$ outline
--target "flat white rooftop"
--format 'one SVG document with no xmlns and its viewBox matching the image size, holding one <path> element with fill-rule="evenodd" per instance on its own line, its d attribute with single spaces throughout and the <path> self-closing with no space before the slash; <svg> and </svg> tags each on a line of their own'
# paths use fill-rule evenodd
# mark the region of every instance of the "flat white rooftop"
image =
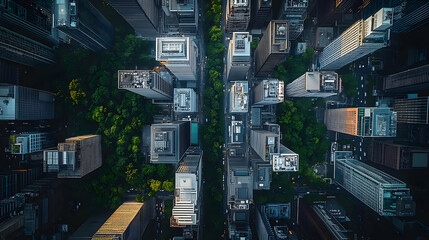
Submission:
<svg viewBox="0 0 429 240">
<path fill-rule="evenodd" d="M 240 112 L 245 113 L 243 112 L 248 112 L 248 82 L 246 81 L 236 81 L 235 83 L 234 81 L 230 91 L 230 112 Z"/>
<path fill-rule="evenodd" d="M 156 61 L 189 61 L 189 55 L 190 41 L 189 37 L 167 37 L 163 38 L 156 38 Z"/>
</svg>

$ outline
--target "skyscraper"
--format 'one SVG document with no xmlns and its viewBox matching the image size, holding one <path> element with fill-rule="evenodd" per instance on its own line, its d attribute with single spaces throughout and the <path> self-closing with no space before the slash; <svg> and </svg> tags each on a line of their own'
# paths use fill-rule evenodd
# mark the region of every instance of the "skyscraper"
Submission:
<svg viewBox="0 0 429 240">
<path fill-rule="evenodd" d="M 341 90 L 341 80 L 336 72 L 307 72 L 286 86 L 286 95 L 289 97 L 320 97 L 324 98 L 338 94 Z"/>
<path fill-rule="evenodd" d="M 323 50 L 319 57 L 320 70 L 336 70 L 366 55 L 384 47 L 387 46 L 387 41 L 389 38 L 389 33 L 388 28 L 392 27 L 393 17 L 393 12 L 392 8 L 383 8 L 365 20 L 362 19 L 358 21 L 346 30 L 338 37 L 327 46 Z"/>
<path fill-rule="evenodd" d="M 134 30 L 136 35 L 145 39 L 154 40 L 158 33 L 159 24 L 158 15 L 159 11 L 156 5 L 155 0 L 108 0 L 109 4 L 127 21 Z"/>
<path fill-rule="evenodd" d="M 226 31 L 230 33 L 233 32 L 246 31 L 249 25 L 250 18 L 251 14 L 251 5 L 250 0 L 227 0 L 226 7 Z"/>
<path fill-rule="evenodd" d="M 198 148 L 189 149 L 180 162 L 175 174 L 175 192 L 172 212 L 171 221 L 171 227 L 183 227 L 193 225 L 198 225 L 200 212 L 199 210 L 201 202 L 202 164 L 202 151 Z"/>
<path fill-rule="evenodd" d="M 99 52 L 110 48 L 113 43 L 113 37 L 114 29 L 110 22 L 88 1 L 82 0 L 64 0 L 62 1 L 56 1 L 55 12 L 54 27 L 79 43 L 84 47 L 93 51 Z"/>
<path fill-rule="evenodd" d="M 425 1 L 413 0 L 408 0 L 402 4 L 398 9 L 398 13 L 395 12 L 395 22 L 392 28 L 392 32 L 399 33 L 404 33 L 409 32 L 425 24 L 429 21 L 429 2 Z"/>
<path fill-rule="evenodd" d="M 251 52 L 250 47 L 252 39 L 251 35 L 247 32 L 234 32 L 232 38 L 229 43 L 227 59 L 227 76 L 228 80 L 244 80 L 249 69 L 251 65 Z"/>
<path fill-rule="evenodd" d="M 370 146 L 368 155 L 368 159 L 373 162 L 386 166 L 390 168 L 398 170 L 402 170 L 422 168 L 427 168 L 429 159 L 429 149 L 424 147 L 413 146 L 408 143 L 397 143 L 390 141 L 373 141 Z"/>
<path fill-rule="evenodd" d="M 35 66 L 39 64 L 51 64 L 55 62 L 55 56 L 53 47 L 59 42 L 52 30 L 52 8 L 50 4 L 43 4 L 39 1 L 25 1 L 9 0 L 0 2 L 0 57 L 7 60 L 29 66 Z"/>
<path fill-rule="evenodd" d="M 335 159 L 334 165 L 334 181 L 373 210 L 382 216 L 413 216 L 415 212 L 415 204 L 412 200 L 409 188 L 407 188 L 405 183 L 385 173 L 357 160 L 345 158 L 347 159 Z"/>
<path fill-rule="evenodd" d="M 413 98 L 395 99 L 394 107 L 394 111 L 397 112 L 397 119 L 398 123 L 415 124 L 429 124 L 429 97 L 420 97 L 418 98 Z"/>
<path fill-rule="evenodd" d="M 255 0 L 253 4 L 254 4 L 251 19 L 251 27 L 255 29 L 261 28 L 265 28 L 267 21 L 268 23 L 271 19 L 272 4 L 272 0 Z"/>
<path fill-rule="evenodd" d="M 358 108 L 349 108 L 331 109 L 327 109 L 325 113 L 325 124 L 328 130 L 356 136 L 367 137 L 395 137 L 396 135 L 397 117 L 396 112 L 389 108 L 360 107 Z"/>
<path fill-rule="evenodd" d="M 280 103 L 284 101 L 284 82 L 277 79 L 265 79 L 260 82 L 254 89 L 253 97 L 254 95 L 254 100 L 253 104 L 256 105 L 267 105 Z"/>
<path fill-rule="evenodd" d="M 156 38 L 156 60 L 160 62 L 164 65 L 180 80 L 196 80 L 197 76 L 197 60 L 198 50 L 196 45 L 194 41 L 188 37 L 166 37 L 164 38 Z"/>
<path fill-rule="evenodd" d="M 280 126 L 277 124 L 265 124 L 263 129 L 250 129 L 250 145 L 257 154 L 261 159 L 268 162 L 272 160 L 272 155 L 280 153 Z"/>
<path fill-rule="evenodd" d="M 119 238 L 119 235 L 121 240 L 141 239 L 144 232 L 146 226 L 143 225 L 143 214 L 144 203 L 134 202 L 125 202 L 115 210 L 115 211 L 105 222 L 98 230 L 91 239 L 98 240 L 103 240 L 115 238 Z"/>
<path fill-rule="evenodd" d="M 133 92 L 151 99 L 168 100 L 172 98 L 172 93 L 173 89 L 172 84 L 172 79 L 171 75 L 167 72 L 157 72 L 150 70 L 118 70 L 118 88 L 127 90 Z"/>
<path fill-rule="evenodd" d="M 178 164 L 183 155 L 190 145 L 190 121 L 175 121 L 175 122 L 159 124 L 151 124 L 151 154 L 150 163 L 161 163 Z"/>
<path fill-rule="evenodd" d="M 414 92 L 422 90 L 429 89 L 429 64 L 407 70 L 397 73 L 386 76 L 383 81 L 383 90 L 388 93 L 401 93 Z"/>
<path fill-rule="evenodd" d="M 290 49 L 290 45 L 288 35 L 288 26 L 287 21 L 283 20 L 272 20 L 268 25 L 261 40 L 260 41 L 255 51 L 255 75 L 260 76 L 266 76 L 272 72 L 276 66 L 283 62 L 288 54 Z"/>
<path fill-rule="evenodd" d="M 173 104 L 174 102 L 174 106 L 173 108 L 175 112 L 183 112 L 187 113 L 192 112 L 197 112 L 197 95 L 193 88 L 174 88 L 174 99 Z"/>
<path fill-rule="evenodd" d="M 66 139 L 64 143 L 58 143 L 57 149 L 45 150 L 43 154 L 43 171 L 49 173 L 57 173 L 57 178 L 81 178 L 102 166 L 101 135 L 84 135 Z"/>
<path fill-rule="evenodd" d="M 198 33 L 198 22 L 199 12 L 198 0 L 185 0 L 187 1 L 179 0 L 168 0 L 170 1 L 163 0 L 161 4 L 162 4 L 162 8 L 165 14 L 165 25 L 166 29 L 164 29 L 164 33 L 172 33 L 176 32 L 185 33 Z"/>
<path fill-rule="evenodd" d="M 289 37 L 290 40 L 296 40 L 302 32 L 304 29 L 304 20 L 305 20 L 307 16 L 307 12 L 308 2 L 307 0 L 284 0 L 282 8 L 282 14 L 281 19 L 286 20 L 288 21 L 288 25 Z"/>
<path fill-rule="evenodd" d="M 39 90 L 13 85 L 0 85 L 0 120 L 35 120 L 54 119 L 54 95 L 50 93 Z"/>
</svg>

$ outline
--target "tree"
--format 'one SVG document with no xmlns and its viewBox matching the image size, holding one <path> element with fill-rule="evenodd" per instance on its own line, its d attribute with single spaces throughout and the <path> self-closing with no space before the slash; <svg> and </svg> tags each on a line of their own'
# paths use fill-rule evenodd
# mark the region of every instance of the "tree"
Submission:
<svg viewBox="0 0 429 240">
<path fill-rule="evenodd" d="M 149 182 L 150 187 L 152 190 L 152 191 L 156 192 L 160 190 L 161 188 L 161 186 L 162 182 L 158 180 L 152 179 L 150 179 Z"/>
<path fill-rule="evenodd" d="M 174 188 L 174 183 L 171 181 L 167 180 L 163 182 L 162 185 L 162 189 L 166 191 L 174 191 L 175 187 Z"/>
<path fill-rule="evenodd" d="M 81 79 L 73 79 L 69 84 L 69 91 L 70 95 L 73 105 L 79 105 L 77 104 L 87 105 L 86 94 L 82 89 L 81 84 Z"/>
</svg>

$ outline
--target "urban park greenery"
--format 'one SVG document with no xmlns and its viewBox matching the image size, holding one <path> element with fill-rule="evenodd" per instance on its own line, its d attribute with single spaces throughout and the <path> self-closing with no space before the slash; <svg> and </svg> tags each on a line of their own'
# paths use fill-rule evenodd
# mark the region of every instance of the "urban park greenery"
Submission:
<svg viewBox="0 0 429 240">
<path fill-rule="evenodd" d="M 223 172 L 222 161 L 222 146 L 224 142 L 224 111 L 223 106 L 224 92 L 224 86 L 222 81 L 223 65 L 223 60 L 225 48 L 222 42 L 223 38 L 223 32 L 219 26 L 221 15 L 221 0 L 211 0 L 206 2 L 204 19 L 205 39 L 207 58 L 207 62 L 205 72 L 205 83 L 203 111 L 208 123 L 203 125 L 201 130 L 202 146 L 204 153 L 204 158 L 203 177 L 205 180 L 203 196 L 204 198 L 203 221 L 204 229 L 204 239 L 219 239 L 222 232 L 223 215 L 222 200 L 223 195 L 222 186 L 222 176 Z"/>
</svg>

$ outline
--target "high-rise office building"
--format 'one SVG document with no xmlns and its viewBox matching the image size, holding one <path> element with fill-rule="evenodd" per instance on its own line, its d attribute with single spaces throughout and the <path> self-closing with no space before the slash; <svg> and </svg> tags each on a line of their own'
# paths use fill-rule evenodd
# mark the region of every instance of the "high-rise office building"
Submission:
<svg viewBox="0 0 429 240">
<path fill-rule="evenodd" d="M 12 85 L 0 85 L 0 120 L 35 120 L 54 119 L 54 95 L 51 93 L 43 91 L 20 86 Z"/>
<path fill-rule="evenodd" d="M 173 87 L 172 86 L 172 79 L 171 75 L 167 72 L 157 72 L 150 70 L 118 70 L 118 88 L 127 90 L 138 94 L 150 99 L 164 100 L 168 100 L 172 98 Z"/>
<path fill-rule="evenodd" d="M 272 10 L 272 0 L 254 0 L 252 4 L 252 8 L 253 10 L 251 16 L 251 28 L 255 29 L 264 28 L 265 28 L 267 23 L 271 20 Z"/>
<path fill-rule="evenodd" d="M 392 27 L 393 17 L 393 8 L 383 8 L 376 13 L 365 20 L 359 20 L 346 30 L 338 37 L 327 46 L 323 50 L 319 57 L 320 70 L 336 70 L 362 57 L 386 46 L 389 38 L 389 33 L 388 28 Z"/>
<path fill-rule="evenodd" d="M 234 32 L 245 31 L 246 31 L 249 25 L 250 18 L 251 14 L 251 5 L 250 0 L 227 0 L 226 7 L 226 31 L 230 33 Z"/>
<path fill-rule="evenodd" d="M 93 51 L 99 52 L 110 48 L 113 43 L 113 37 L 114 29 L 112 25 L 89 1 L 81 0 L 64 0 L 62 1 L 56 1 L 55 12 L 54 27 L 79 43 L 84 47 Z"/>
<path fill-rule="evenodd" d="M 183 227 L 191 225 L 199 225 L 199 214 L 200 216 L 199 208 L 201 203 L 202 163 L 202 151 L 197 147 L 188 150 L 183 158 L 180 162 L 175 174 L 175 190 L 171 221 L 171 227 Z"/>
<path fill-rule="evenodd" d="M 386 166 L 390 168 L 398 170 L 402 170 L 422 168 L 427 168 L 429 159 L 429 149 L 423 147 L 413 146 L 406 143 L 397 143 L 389 141 L 373 141 L 370 146 L 368 155 L 368 159 L 373 162 Z"/>
<path fill-rule="evenodd" d="M 229 43 L 227 58 L 227 80 L 245 80 L 246 74 L 250 68 L 251 64 L 251 52 L 250 48 L 252 37 L 248 32 L 234 32 L 232 38 Z"/>
<path fill-rule="evenodd" d="M 228 230 L 229 234 L 228 235 L 229 239 L 234 240 L 249 240 L 253 239 L 252 236 L 252 232 L 250 226 L 250 211 L 248 210 L 236 210 L 234 211 L 230 211 L 229 218 L 228 216 L 229 225 L 228 223 L 229 228 Z"/>
<path fill-rule="evenodd" d="M 409 0 L 403 3 L 398 7 L 394 9 L 399 11 L 395 12 L 395 22 L 392 28 L 392 32 L 399 33 L 404 33 L 409 32 L 425 24 L 429 21 L 429 2 L 425 1 L 415 0 Z"/>
<path fill-rule="evenodd" d="M 150 163 L 163 163 L 178 164 L 180 159 L 182 159 L 183 155 L 190 145 L 190 121 L 176 121 L 176 122 L 157 124 L 151 124 L 151 154 Z"/>
<path fill-rule="evenodd" d="M 196 112 L 198 111 L 197 106 L 197 95 L 193 88 L 174 88 L 174 101 L 173 99 L 174 107 L 174 111 L 177 112 L 186 112 L 184 113 Z"/>
<path fill-rule="evenodd" d="M 334 165 L 334 181 L 373 210 L 382 216 L 413 216 L 415 212 L 415 204 L 412 200 L 409 188 L 407 188 L 405 183 L 358 160 L 345 158 L 346 159 L 335 159 Z"/>
<path fill-rule="evenodd" d="M 397 116 L 396 112 L 389 108 L 360 107 L 358 108 L 349 108 L 331 109 L 327 109 L 325 113 L 325 124 L 328 130 L 356 136 L 367 137 L 396 137 Z"/>
<path fill-rule="evenodd" d="M 245 158 L 230 158 L 228 161 L 227 172 L 228 170 L 227 183 L 228 194 L 227 196 L 229 208 L 231 210 L 249 210 L 249 206 L 253 201 L 253 175 L 252 171 L 250 171 L 248 163 Z"/>
<path fill-rule="evenodd" d="M 41 64 L 51 64 L 55 62 L 55 56 L 53 48 L 59 41 L 52 29 L 52 3 L 34 0 L 28 1 L 8 0 L 6 1 L 0 1 L 0 57 L 7 60 L 29 66 L 35 66 Z"/>
<path fill-rule="evenodd" d="M 237 81 L 232 83 L 234 84 L 231 86 L 230 95 L 230 104 L 229 102 L 230 108 L 230 113 L 247 113 L 248 111 L 248 106 L 249 102 L 248 97 L 248 82 L 246 81 Z"/>
<path fill-rule="evenodd" d="M 101 135 L 84 135 L 66 139 L 64 143 L 59 143 L 56 149 L 49 150 L 45 150 L 43 154 L 43 171 L 49 173 L 57 173 L 57 178 L 81 178 L 102 166 Z"/>
<path fill-rule="evenodd" d="M 299 169 L 299 155 L 295 153 L 288 148 L 281 144 L 280 146 L 280 150 L 278 154 L 273 154 L 271 159 L 272 163 L 273 171 L 276 172 L 297 172 Z"/>
<path fill-rule="evenodd" d="M 0 172 L 0 196 L 0 200 L 2 200 L 11 196 L 17 192 L 18 185 L 18 181 L 17 174 L 12 172 Z"/>
<path fill-rule="evenodd" d="M 311 98 L 319 97 L 324 98 L 335 95 L 341 92 L 341 80 L 336 72 L 307 72 L 286 86 L 286 95 L 289 97 L 313 97 Z"/>
<path fill-rule="evenodd" d="M 401 93 L 414 92 L 422 90 L 429 89 L 429 64 L 422 66 L 397 73 L 386 76 L 383 81 L 383 90 L 388 93 Z"/>
<path fill-rule="evenodd" d="M 272 179 L 272 165 L 268 162 L 266 162 L 260 159 L 252 159 L 253 173 L 253 190 L 270 190 L 270 186 Z"/>
<path fill-rule="evenodd" d="M 250 129 L 250 145 L 252 148 L 263 161 L 270 162 L 272 159 L 272 155 L 280 153 L 280 126 L 277 124 L 265 124 L 262 129 Z"/>
<path fill-rule="evenodd" d="M 95 240 L 118 239 L 125 240 L 141 239 L 145 229 L 143 225 L 144 220 L 143 219 L 143 203 L 135 202 L 126 202 L 120 206 L 116 210 L 105 222 L 97 231 L 91 239 Z"/>
<path fill-rule="evenodd" d="M 159 10 L 156 4 L 156 0 L 108 0 L 109 4 L 127 21 L 134 30 L 136 35 L 145 39 L 154 40 L 158 34 L 159 26 L 159 20 L 158 16 Z"/>
<path fill-rule="evenodd" d="M 282 8 L 282 15 L 280 19 L 287 20 L 288 22 L 289 40 L 296 40 L 300 35 L 304 29 L 304 20 L 306 19 L 307 15 L 308 0 L 284 0 Z"/>
<path fill-rule="evenodd" d="M 265 79 L 260 82 L 254 89 L 253 96 L 254 96 L 254 100 L 253 104 L 256 105 L 268 105 L 280 103 L 284 101 L 284 82 L 277 79 Z"/>
<path fill-rule="evenodd" d="M 164 65 L 180 80 L 197 80 L 197 59 L 198 51 L 197 47 L 195 43 L 191 38 L 187 37 L 165 37 L 161 38 L 156 38 L 156 60 L 160 62 Z"/>
<path fill-rule="evenodd" d="M 193 34 L 198 32 L 198 23 L 199 11 L 198 0 L 168 0 L 161 0 L 162 9 L 165 14 L 164 22 L 165 27 L 164 32 L 167 33 L 189 33 Z"/>
<path fill-rule="evenodd" d="M 255 75 L 260 76 L 265 76 L 269 74 L 273 71 L 276 66 L 283 62 L 288 54 L 290 49 L 290 45 L 288 35 L 288 26 L 287 21 L 283 20 L 272 20 L 268 25 L 255 51 Z"/>
<path fill-rule="evenodd" d="M 27 154 L 42 151 L 47 148 L 51 147 L 55 145 L 53 141 L 52 134 L 48 133 L 22 133 L 10 136 L 11 152 L 13 154 Z"/>
<path fill-rule="evenodd" d="M 395 112 L 397 112 L 397 123 L 416 124 L 429 124 L 429 97 L 419 97 L 416 98 L 395 99 L 394 107 L 393 108 Z"/>
</svg>

